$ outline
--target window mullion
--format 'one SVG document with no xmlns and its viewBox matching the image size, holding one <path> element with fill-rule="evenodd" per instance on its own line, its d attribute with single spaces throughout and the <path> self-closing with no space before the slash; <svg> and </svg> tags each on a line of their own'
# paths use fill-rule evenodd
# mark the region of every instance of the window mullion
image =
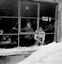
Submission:
<svg viewBox="0 0 62 64">
<path fill-rule="evenodd" d="M 54 28 L 55 32 L 54 41 L 58 42 L 57 41 L 57 30 L 58 18 L 58 6 L 57 4 L 55 11 L 55 24 Z"/>
<path fill-rule="evenodd" d="M 39 24 L 40 12 L 40 4 L 38 3 L 37 15 L 37 31 L 39 28 Z"/>
<path fill-rule="evenodd" d="M 21 9 L 20 5 L 21 3 L 22 2 L 18 1 L 18 48 L 19 46 L 19 42 L 20 36 L 19 38 L 20 30 L 20 17 L 21 19 L 20 14 L 20 7 Z"/>
</svg>

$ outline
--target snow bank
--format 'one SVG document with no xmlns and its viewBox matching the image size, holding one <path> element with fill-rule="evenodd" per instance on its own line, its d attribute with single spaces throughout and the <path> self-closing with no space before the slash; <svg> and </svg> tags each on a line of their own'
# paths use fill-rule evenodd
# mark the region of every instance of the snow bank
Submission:
<svg viewBox="0 0 62 64">
<path fill-rule="evenodd" d="M 40 46 L 38 50 L 39 51 L 34 52 L 34 53 L 24 60 L 20 62 L 16 63 L 19 64 L 61 64 L 62 62 L 62 60 L 59 59 L 62 59 L 62 42 L 58 43 L 53 42 L 53 43 L 43 46 Z M 59 51 L 60 49 L 60 53 Z M 56 61 L 56 59 L 57 59 L 57 60 Z"/>
</svg>

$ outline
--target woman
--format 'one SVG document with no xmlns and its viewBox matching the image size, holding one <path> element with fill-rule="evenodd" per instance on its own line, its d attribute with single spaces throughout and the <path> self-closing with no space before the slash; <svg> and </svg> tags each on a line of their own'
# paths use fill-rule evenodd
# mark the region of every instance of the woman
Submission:
<svg viewBox="0 0 62 64">
<path fill-rule="evenodd" d="M 41 45 L 42 44 L 43 45 L 44 44 L 45 34 L 45 33 L 42 29 L 42 27 L 40 27 L 39 30 L 36 30 L 37 33 L 34 35 L 34 39 L 36 40 L 35 44 L 37 45 Z"/>
</svg>

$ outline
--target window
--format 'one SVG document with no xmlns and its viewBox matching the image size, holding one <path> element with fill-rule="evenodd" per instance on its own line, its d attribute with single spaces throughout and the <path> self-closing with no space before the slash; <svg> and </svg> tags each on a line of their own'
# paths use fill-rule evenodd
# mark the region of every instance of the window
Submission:
<svg viewBox="0 0 62 64">
<path fill-rule="evenodd" d="M 21 16 L 24 17 L 36 17 L 37 19 L 37 4 L 33 2 L 26 1 L 21 3 L 22 4 L 21 9 Z"/>
<path fill-rule="evenodd" d="M 18 2 L 14 0 L 12 1 L 2 1 L 2 4 L 0 4 L 0 48 L 11 48 L 19 46 L 18 45 Z M 15 4 L 16 4 L 16 5 L 15 6 Z"/>
<path fill-rule="evenodd" d="M 44 42 L 43 43 L 42 45 L 44 44 L 48 44 L 54 41 L 55 39 L 56 31 L 55 33 L 56 29 L 55 31 L 55 25 L 56 21 L 54 20 L 56 20 L 55 13 L 57 4 L 56 3 L 42 2 L 38 2 L 32 1 L 34 2 L 30 1 L 20 1 L 15 3 L 17 4 L 15 6 L 13 1 L 12 3 L 11 1 L 10 5 L 9 3 L 2 7 L 0 5 L 0 47 L 3 48 L 11 48 L 20 46 L 21 47 L 25 47 L 23 46 L 27 47 L 35 45 L 41 45 L 41 43 L 38 44 L 38 42 L 35 37 L 36 36 L 41 35 L 43 38 L 43 40 L 41 39 L 39 40 Z M 40 31 L 42 30 L 42 32 L 38 32 Z"/>
</svg>

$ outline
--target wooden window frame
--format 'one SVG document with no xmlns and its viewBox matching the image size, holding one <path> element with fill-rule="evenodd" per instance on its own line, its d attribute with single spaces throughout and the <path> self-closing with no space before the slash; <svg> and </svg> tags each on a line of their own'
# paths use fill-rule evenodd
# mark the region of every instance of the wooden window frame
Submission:
<svg viewBox="0 0 62 64">
<path fill-rule="evenodd" d="M 21 10 L 20 12 L 21 9 L 20 4 L 21 6 L 21 1 L 18 1 L 18 17 L 10 17 L 6 16 L 8 17 L 4 16 L 2 16 L 0 17 L 7 18 L 18 18 L 18 34 L 1 34 L 4 35 L 18 35 L 18 47 L 19 47 L 20 40 L 19 42 L 20 37 L 19 36 L 22 35 L 29 34 L 33 34 L 33 35 L 37 32 L 31 33 L 26 32 L 28 33 L 23 33 L 19 31 L 21 31 L 20 27 L 21 29 L 21 20 L 23 17 L 22 18 L 21 15 Z M 39 20 L 42 18 L 39 18 L 39 13 L 40 15 L 39 10 L 40 12 L 40 6 L 39 2 L 35 2 L 35 5 L 36 3 L 38 7 L 36 8 L 38 8 L 37 11 L 37 18 L 34 17 L 33 19 L 38 19 L 37 20 L 37 31 L 39 28 Z M 58 34 L 56 28 L 57 30 L 56 25 L 57 27 L 57 22 L 55 25 L 55 34 L 54 38 L 56 39 L 53 40 L 57 42 L 58 39 L 57 34 Z M 58 15 L 57 10 L 56 12 L 56 13 L 55 17 L 56 15 L 55 19 L 56 19 L 55 22 L 58 20 L 57 17 L 57 13 Z M 29 17 L 28 16 L 31 20 L 33 18 Z M 57 6 L 56 10 L 58 9 L 58 8 Z M 27 17 L 25 17 L 23 18 L 27 18 Z M 23 2 L 23 1 L 22 0 L 22 2 Z M 30 2 L 31 2 L 31 1 L 30 0 Z M 59 31 L 59 30 L 58 29 L 58 31 Z M 48 32 L 48 34 L 49 34 L 49 33 Z"/>
</svg>

